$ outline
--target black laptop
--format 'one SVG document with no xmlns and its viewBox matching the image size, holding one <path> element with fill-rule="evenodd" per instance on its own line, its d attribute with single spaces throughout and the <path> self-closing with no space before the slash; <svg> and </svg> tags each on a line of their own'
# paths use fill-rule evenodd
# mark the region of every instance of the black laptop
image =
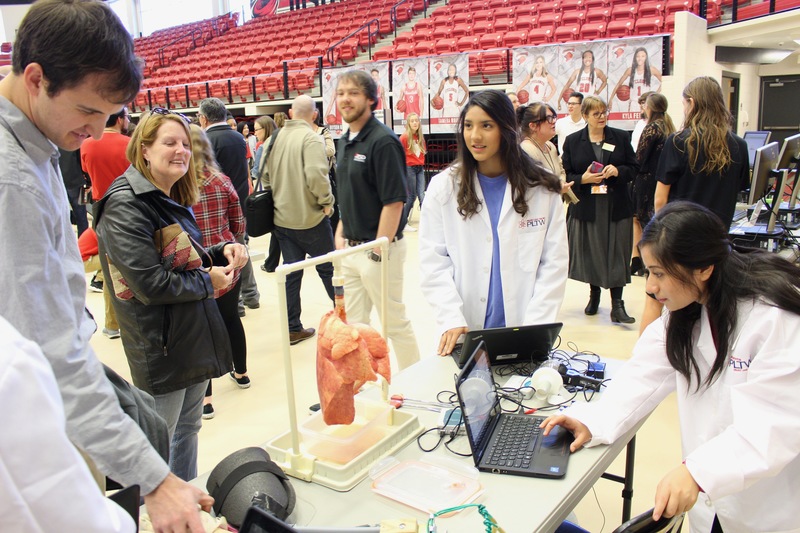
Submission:
<svg viewBox="0 0 800 533">
<path fill-rule="evenodd" d="M 546 417 L 517 414 L 502 413 L 496 391 L 488 354 L 485 343 L 480 340 L 457 379 L 456 389 L 475 465 L 481 471 L 515 475 L 554 478 L 562 478 L 565 474 L 570 453 L 569 447 L 574 438 L 569 431 L 557 426 L 546 438 L 538 427 Z"/>
<path fill-rule="evenodd" d="M 451 354 L 459 368 L 463 368 L 478 343 L 482 341 L 486 344 L 491 364 L 498 365 L 529 362 L 530 363 L 540 363 L 547 360 L 563 325 L 562 323 L 552 323 L 514 327 L 494 328 L 470 331 L 466 333 L 462 344 L 457 344 Z"/>
</svg>

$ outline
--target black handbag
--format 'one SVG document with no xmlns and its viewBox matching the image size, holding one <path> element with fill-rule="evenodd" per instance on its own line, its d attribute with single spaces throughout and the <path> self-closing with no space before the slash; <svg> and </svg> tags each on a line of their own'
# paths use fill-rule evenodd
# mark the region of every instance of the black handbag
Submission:
<svg viewBox="0 0 800 533">
<path fill-rule="evenodd" d="M 262 176 L 259 175 L 254 191 L 245 200 L 245 212 L 247 235 L 254 237 L 258 237 L 271 232 L 274 228 L 274 201 L 271 189 L 264 189 L 262 181 Z M 261 174 L 266 173 L 266 163 L 278 134 L 280 130 L 276 130 L 272 136 L 262 163 Z"/>
</svg>

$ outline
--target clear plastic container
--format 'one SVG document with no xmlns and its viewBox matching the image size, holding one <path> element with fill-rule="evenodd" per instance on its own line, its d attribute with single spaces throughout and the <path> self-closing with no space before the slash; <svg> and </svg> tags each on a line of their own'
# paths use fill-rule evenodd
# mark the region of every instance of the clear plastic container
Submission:
<svg viewBox="0 0 800 533">
<path fill-rule="evenodd" d="M 370 476 L 373 480 L 372 488 L 374 492 L 430 514 L 449 508 L 472 502 L 483 493 L 483 488 L 478 479 L 478 470 L 472 466 L 466 465 L 448 458 L 423 458 L 418 461 L 409 461 L 399 462 L 395 457 L 389 457 L 378 463 L 370 470 Z"/>
<path fill-rule="evenodd" d="M 320 459 L 342 464 L 348 463 L 379 441 L 386 435 L 391 423 L 393 407 L 388 404 L 367 401 L 356 398 L 355 403 L 356 413 L 354 422 L 348 425 L 328 425 L 323 421 L 322 412 L 316 413 L 299 425 L 302 447 L 310 454 Z"/>
</svg>

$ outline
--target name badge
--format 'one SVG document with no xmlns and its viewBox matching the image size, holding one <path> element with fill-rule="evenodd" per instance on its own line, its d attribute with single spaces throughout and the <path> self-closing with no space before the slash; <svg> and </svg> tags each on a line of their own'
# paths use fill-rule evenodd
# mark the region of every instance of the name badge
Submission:
<svg viewBox="0 0 800 533">
<path fill-rule="evenodd" d="M 615 145 L 608 143 L 604 143 L 602 147 L 603 152 L 604 151 L 613 152 L 615 149 Z"/>
<path fill-rule="evenodd" d="M 593 185 L 591 188 L 591 194 L 608 194 L 607 185 L 603 184 L 599 184 L 597 185 Z"/>
</svg>

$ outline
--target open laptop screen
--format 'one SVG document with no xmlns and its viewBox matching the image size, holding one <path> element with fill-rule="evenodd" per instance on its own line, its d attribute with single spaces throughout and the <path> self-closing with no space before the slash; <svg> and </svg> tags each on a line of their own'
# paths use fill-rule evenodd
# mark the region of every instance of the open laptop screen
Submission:
<svg viewBox="0 0 800 533">
<path fill-rule="evenodd" d="M 476 464 L 480 461 L 480 457 L 492 432 L 496 418 L 500 415 L 501 411 L 495 388 L 488 354 L 485 343 L 481 341 L 475 348 L 470 358 L 458 378 L 456 389 L 462 406 L 465 426 L 470 444 Z"/>
</svg>

